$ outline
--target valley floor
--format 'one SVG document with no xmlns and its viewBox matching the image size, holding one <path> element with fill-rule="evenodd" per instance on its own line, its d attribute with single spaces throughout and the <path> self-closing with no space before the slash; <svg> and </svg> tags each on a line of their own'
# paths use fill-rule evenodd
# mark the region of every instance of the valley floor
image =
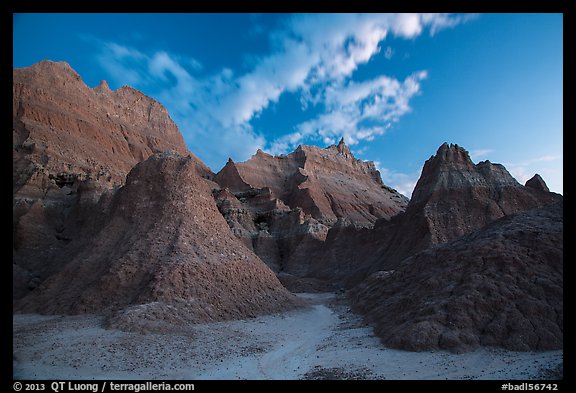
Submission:
<svg viewBox="0 0 576 393">
<path fill-rule="evenodd" d="M 102 317 L 90 315 L 74 316 L 44 316 L 33 314 L 13 315 L 14 379 L 508 379 L 523 380 L 545 378 L 547 370 L 555 370 L 562 363 L 563 351 L 537 352 L 514 352 L 497 349 L 484 349 L 464 354 L 455 354 L 439 351 L 415 353 L 385 348 L 373 334 L 371 328 L 363 324 L 360 317 L 350 312 L 346 305 L 332 294 L 298 294 L 310 303 L 309 307 L 285 313 L 244 320 L 195 325 L 178 334 L 139 334 L 104 329 Z"/>
</svg>

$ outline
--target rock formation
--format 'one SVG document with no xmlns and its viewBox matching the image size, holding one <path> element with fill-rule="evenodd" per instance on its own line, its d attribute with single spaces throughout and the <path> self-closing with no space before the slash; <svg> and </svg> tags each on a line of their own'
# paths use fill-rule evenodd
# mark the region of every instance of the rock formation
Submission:
<svg viewBox="0 0 576 393">
<path fill-rule="evenodd" d="M 332 226 L 339 219 L 346 219 L 360 226 L 370 226 L 379 218 L 389 219 L 405 209 L 408 199 L 383 184 L 379 173 L 375 168 L 373 162 L 366 162 L 356 159 L 342 138 L 339 144 L 324 149 L 313 146 L 300 146 L 293 152 L 285 156 L 272 156 L 259 150 L 250 160 L 242 163 L 234 163 L 231 159 L 215 177 L 217 183 L 233 192 L 243 192 L 252 189 L 269 188 L 271 196 L 278 199 L 291 208 L 301 208 L 303 212 L 325 225 Z"/>
<path fill-rule="evenodd" d="M 112 183 L 122 184 L 129 170 L 137 163 L 155 153 L 172 150 L 184 155 L 190 154 L 177 127 L 161 104 L 138 91 L 126 86 L 112 92 L 104 80 L 95 88 L 87 87 L 77 73 L 65 62 L 42 61 L 26 68 L 13 69 L 13 138 L 14 150 L 35 163 L 44 165 L 42 169 L 54 171 L 54 177 L 58 174 L 95 179 L 104 177 Z"/>
<path fill-rule="evenodd" d="M 516 181 L 501 164 L 495 164 L 485 161 L 474 165 L 466 150 L 456 145 L 449 145 L 445 143 L 438 150 L 425 164 L 406 210 L 389 221 L 377 221 L 373 231 L 347 227 L 337 227 L 331 229 L 321 251 L 316 255 L 317 269 L 309 274 L 315 277 L 342 280 L 346 286 L 352 286 L 368 274 L 378 270 L 395 269 L 403 259 L 437 244 L 441 244 L 460 237 L 480 228 L 501 217 L 562 201 L 561 195 L 523 186 Z"/>
<path fill-rule="evenodd" d="M 228 222 L 234 234 L 250 247 L 273 269 L 301 276 L 308 274 L 314 267 L 310 255 L 317 250 L 324 241 L 330 227 L 344 223 L 360 227 L 371 227 L 377 219 L 387 220 L 405 209 L 407 198 L 390 188 L 384 185 L 373 163 L 356 160 L 342 139 L 339 144 L 323 149 L 313 146 L 300 146 L 293 152 L 285 156 L 272 156 L 259 150 L 249 161 L 235 164 L 231 159 L 213 179 L 222 187 L 214 193 L 220 210 Z"/>
<path fill-rule="evenodd" d="M 525 183 L 525 186 L 537 190 L 544 192 L 550 192 L 548 187 L 545 182 L 539 174 L 535 174 L 534 176 Z"/>
<path fill-rule="evenodd" d="M 191 157 L 184 158 L 176 153 L 159 153 L 134 166 L 128 176 L 125 185 L 116 192 L 103 211 L 96 211 L 90 230 L 84 235 L 82 250 L 57 273 L 45 280 L 38 288 L 16 303 L 16 310 L 24 312 L 59 313 L 69 314 L 84 313 L 104 313 L 110 316 L 109 326 L 142 331 L 153 331 L 192 322 L 202 322 L 246 317 L 288 309 L 298 304 L 295 298 L 283 287 L 270 269 L 233 236 L 215 204 L 208 182 L 201 177 L 206 168 Z"/>
<path fill-rule="evenodd" d="M 542 350 L 561 349 L 563 345 L 563 206 L 559 203 L 503 217 L 477 231 L 437 247 L 430 248 L 405 259 L 395 270 L 376 272 L 352 291 L 355 310 L 365 315 L 367 319 L 375 324 L 375 331 L 387 346 L 416 351 L 443 349 L 459 352 L 474 349 L 479 346 L 499 346 L 512 350 Z"/>
<path fill-rule="evenodd" d="M 226 188 L 214 190 L 216 200 L 220 211 L 226 219 L 232 231 L 247 247 L 251 249 L 271 268 L 277 272 L 288 272 L 302 276 L 308 272 L 310 262 L 306 257 L 309 252 L 319 246 L 324 240 L 328 231 L 328 227 L 320 223 L 315 219 L 304 214 L 301 208 L 290 209 L 281 201 L 273 197 L 269 188 L 257 189 L 250 189 L 249 191 L 232 193 Z"/>
<path fill-rule="evenodd" d="M 386 268 L 391 268 L 407 256 L 435 244 L 440 244 L 460 237 L 482 227 L 503 216 L 554 203 L 563 199 L 559 194 L 535 192 L 532 188 L 524 187 L 515 180 L 502 165 L 485 161 L 473 164 L 467 151 L 457 145 L 449 145 L 445 143 L 438 150 L 424 165 L 421 176 L 415 187 L 410 203 L 386 251 L 387 255 Z M 416 230 L 421 236 L 411 236 Z"/>
<path fill-rule="evenodd" d="M 191 155 L 207 176 L 212 172 L 189 152 L 179 131 L 163 106 L 154 100 L 129 87 L 111 91 L 105 81 L 93 89 L 86 86 L 77 73 L 65 62 L 42 61 L 29 67 L 13 70 L 13 227 L 14 297 L 21 297 L 45 278 L 59 269 L 72 256 L 61 252 L 75 237 L 87 211 L 93 208 L 103 194 L 123 184 L 127 174 L 135 164 L 155 153 L 172 150 L 184 155 Z"/>
<path fill-rule="evenodd" d="M 13 303 L 15 312 L 68 313 L 105 313 L 110 327 L 141 331 L 171 330 L 184 324 L 246 317 L 289 309 L 301 304 L 281 283 L 295 291 L 321 291 L 356 287 L 350 292 L 355 310 L 367 316 L 386 345 L 410 350 L 445 349 L 464 352 L 480 345 L 494 345 L 516 350 L 541 350 L 561 348 L 563 335 L 563 197 L 551 192 L 538 174 L 521 186 L 502 165 L 485 161 L 474 165 L 465 149 L 444 143 L 425 164 L 410 201 L 383 183 L 373 163 L 357 160 L 343 141 L 326 149 L 302 145 L 289 155 L 272 156 L 259 150 L 250 160 L 238 164 L 230 160 L 216 176 L 186 148 L 182 136 L 160 103 L 127 86 L 112 92 L 105 82 L 90 89 L 66 63 L 43 62 L 13 72 Z"/>
</svg>

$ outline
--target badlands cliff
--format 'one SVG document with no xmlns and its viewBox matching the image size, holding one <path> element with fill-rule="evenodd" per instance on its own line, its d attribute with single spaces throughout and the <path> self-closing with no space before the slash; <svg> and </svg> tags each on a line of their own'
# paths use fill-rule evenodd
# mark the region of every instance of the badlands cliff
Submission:
<svg viewBox="0 0 576 393">
<path fill-rule="evenodd" d="M 222 187 L 215 194 L 220 210 L 227 220 L 234 234 L 253 250 L 275 271 L 306 276 L 314 267 L 314 261 L 307 258 L 323 244 L 330 228 L 341 225 L 351 225 L 370 228 L 379 219 L 388 220 L 404 210 L 408 201 L 406 197 L 383 184 L 379 173 L 372 162 L 366 162 L 356 159 L 342 139 L 339 144 L 322 149 L 315 146 L 300 146 L 291 154 L 280 156 L 272 156 L 259 150 L 249 161 L 235 164 L 231 159 L 213 179 Z"/>
<path fill-rule="evenodd" d="M 287 155 L 273 156 L 259 150 L 246 162 L 229 161 L 216 175 L 187 148 L 178 129 L 162 104 L 127 86 L 112 92 L 104 81 L 91 89 L 68 64 L 45 61 L 13 72 L 13 311 L 58 314 L 98 313 L 106 316 L 108 326 L 144 332 L 177 330 L 187 324 L 249 317 L 292 309 L 302 304 L 286 288 L 296 291 L 329 291 L 348 289 L 354 310 L 364 315 L 387 346 L 411 350 L 445 349 L 460 352 L 483 346 L 499 346 L 515 350 L 542 350 L 563 348 L 563 196 L 551 192 L 538 174 L 523 185 L 515 180 L 502 165 L 485 161 L 474 164 L 465 148 L 444 142 L 426 163 L 410 200 L 384 184 L 373 163 L 356 159 L 344 140 L 329 147 L 301 146 Z"/>
<path fill-rule="evenodd" d="M 293 295 L 283 287 L 270 269 L 231 234 L 224 219 L 216 208 L 209 185 L 200 175 L 204 168 L 190 157 L 185 158 L 175 153 L 155 154 L 134 167 L 129 174 L 125 185 L 116 192 L 107 206 L 100 205 L 99 217 L 94 217 L 87 238 L 76 241 L 83 242 L 82 250 L 57 273 L 48 278 L 34 291 L 19 301 L 16 306 L 19 311 L 65 314 L 87 313 L 108 313 L 112 325 L 129 329 L 151 330 L 189 323 L 241 318 L 288 309 L 298 304 Z"/>
<path fill-rule="evenodd" d="M 29 67 L 13 70 L 13 227 L 14 297 L 20 297 L 61 267 L 72 256 L 63 251 L 75 237 L 88 211 L 92 210 L 101 196 L 124 183 L 127 174 L 135 164 L 155 153 L 172 150 L 184 155 L 190 155 L 203 167 L 202 172 L 209 173 L 209 169 L 189 152 L 179 131 L 163 105 L 128 86 L 111 92 L 105 81 L 93 89 L 86 86 L 77 73 L 65 62 L 42 61 Z"/>
<path fill-rule="evenodd" d="M 368 274 L 380 270 L 395 269 L 405 258 L 435 245 L 442 244 L 470 233 L 502 217 L 535 208 L 550 205 L 563 200 L 561 195 L 518 183 L 501 164 L 494 164 L 487 161 L 474 164 L 465 149 L 457 145 L 444 143 L 425 164 L 406 210 L 389 221 L 377 220 L 373 230 L 358 229 L 348 226 L 331 228 L 323 246 L 316 255 L 316 268 L 311 274 L 317 277 L 338 280 L 347 286 L 354 286 Z"/>
<path fill-rule="evenodd" d="M 288 309 L 298 303 L 260 259 L 233 237 L 212 196 L 212 183 L 204 178 L 211 176 L 210 170 L 186 148 L 181 135 L 163 107 L 157 102 L 130 88 L 122 88 L 112 93 L 104 83 L 91 90 L 67 64 L 46 61 L 25 69 L 14 70 L 13 155 L 14 165 L 13 203 L 14 219 L 13 265 L 15 310 L 22 312 L 58 313 L 106 313 L 110 318 L 110 324 L 128 329 L 152 330 L 185 323 L 236 318 Z"/>
</svg>

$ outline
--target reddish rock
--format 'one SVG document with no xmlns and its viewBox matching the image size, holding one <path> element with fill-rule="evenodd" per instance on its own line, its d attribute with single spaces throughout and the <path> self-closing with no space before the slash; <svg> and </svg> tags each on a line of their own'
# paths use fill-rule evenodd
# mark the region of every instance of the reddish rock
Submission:
<svg viewBox="0 0 576 393">
<path fill-rule="evenodd" d="M 45 61 L 24 69 L 14 69 L 13 122 L 13 294 L 15 311 L 50 313 L 105 313 L 110 327 L 142 331 L 171 330 L 188 323 L 240 318 L 289 309 L 299 304 L 262 261 L 276 271 L 284 284 L 294 290 L 329 290 L 342 286 L 351 287 L 373 274 L 353 291 L 354 307 L 377 325 L 376 331 L 387 345 L 412 350 L 439 348 L 462 352 L 483 345 L 495 345 L 517 350 L 554 349 L 562 346 L 562 196 L 550 192 L 539 174 L 522 186 L 501 165 L 486 161 L 474 164 L 463 147 L 445 144 L 426 162 L 411 201 L 383 184 L 373 163 L 355 159 L 343 140 L 327 149 L 304 145 L 285 156 L 272 156 L 260 151 L 243 164 L 230 161 L 216 176 L 187 149 L 178 130 L 161 104 L 127 86 L 112 92 L 104 81 L 91 90 L 67 64 Z"/>
<path fill-rule="evenodd" d="M 373 163 L 356 160 L 342 139 L 339 144 L 323 149 L 313 146 L 302 146 L 286 156 L 272 156 L 259 150 L 249 161 L 235 164 L 231 159 L 213 179 L 224 189 L 215 194 L 220 210 L 228 222 L 234 234 L 253 249 L 273 270 L 303 276 L 316 269 L 314 259 L 309 257 L 319 249 L 326 238 L 329 228 L 337 223 L 346 222 L 361 227 L 372 227 L 377 219 L 387 220 L 404 210 L 407 200 L 404 196 L 384 185 Z"/>
<path fill-rule="evenodd" d="M 430 229 L 430 243 L 435 244 L 442 243 L 456 238 L 482 227 L 498 218 L 535 207 L 547 205 L 559 201 L 558 195 L 549 193 L 544 195 L 535 193 L 529 188 L 524 187 L 517 182 L 501 164 L 493 164 L 486 160 L 475 165 L 470 159 L 467 151 L 457 145 L 442 144 L 435 156 L 425 163 L 421 176 L 414 190 L 409 209 L 420 210 Z"/>
<path fill-rule="evenodd" d="M 59 272 L 50 277 L 31 293 L 16 303 L 16 309 L 21 312 L 34 312 L 59 314 L 104 313 L 110 316 L 109 326 L 130 330 L 149 331 L 169 329 L 170 325 L 248 317 L 260 314 L 281 311 L 295 306 L 299 303 L 280 283 L 274 274 L 261 260 L 234 237 L 216 206 L 208 183 L 201 177 L 205 167 L 190 157 L 184 158 L 175 153 L 155 154 L 132 169 L 124 186 L 115 193 L 99 223 L 94 224 L 98 229 L 86 239 L 82 250 Z"/>
<path fill-rule="evenodd" d="M 393 271 L 374 273 L 351 292 L 354 310 L 361 313 L 375 325 L 375 330 L 386 346 L 416 351 L 443 349 L 458 352 L 472 350 L 480 346 L 497 346 L 520 351 L 561 349 L 563 345 L 563 208 L 561 203 L 506 216 L 475 232 L 437 247 L 420 252 L 405 260 Z"/>
<path fill-rule="evenodd" d="M 172 149 L 182 155 L 190 154 L 181 134 L 163 106 L 153 99 L 132 88 L 125 86 L 112 92 L 104 81 L 97 87 L 91 88 L 84 84 L 79 75 L 65 62 L 42 61 L 29 67 L 13 70 L 13 139 L 14 151 L 55 176 L 59 173 L 90 178 L 106 177 L 109 182 L 123 184 L 127 173 L 137 163 L 156 153 Z"/>
<path fill-rule="evenodd" d="M 313 146 L 300 146 L 293 152 L 285 156 L 272 156 L 259 150 L 250 160 L 242 163 L 235 163 L 230 160 L 226 165 L 215 177 L 216 182 L 234 192 L 239 192 L 266 187 L 270 189 L 273 197 L 280 199 L 283 203 L 292 208 L 301 208 L 303 212 L 325 225 L 331 226 L 340 218 L 348 219 L 358 225 L 371 226 L 379 218 L 389 219 L 405 209 L 407 202 L 406 198 L 383 184 L 379 173 L 375 168 L 373 162 L 364 162 L 355 158 L 342 139 L 339 144 L 324 149 Z"/>
<path fill-rule="evenodd" d="M 305 215 L 300 208 L 290 209 L 280 200 L 274 197 L 270 188 L 252 189 L 242 192 L 232 192 L 226 189 L 214 189 L 214 194 L 218 208 L 226 220 L 233 234 L 252 250 L 272 269 L 276 272 L 282 271 L 302 275 L 307 273 L 310 265 L 308 257 L 310 252 L 318 247 L 319 243 L 323 242 L 328 231 L 328 227 L 320 223 L 315 219 Z"/>
<path fill-rule="evenodd" d="M 87 87 L 77 73 L 65 62 L 42 61 L 29 67 L 13 70 L 13 263 L 28 273 L 18 277 L 31 277 L 27 282 L 17 280 L 14 295 L 18 297 L 57 270 L 73 256 L 69 244 L 76 236 L 86 218 L 86 213 L 94 208 L 102 195 L 115 189 L 124 183 L 126 175 L 135 164 L 155 153 L 172 150 L 184 155 L 190 155 L 200 165 L 205 176 L 209 176 L 210 170 L 189 152 L 179 131 L 163 106 L 156 101 L 129 87 L 111 91 L 105 81 L 95 88 Z"/>
</svg>

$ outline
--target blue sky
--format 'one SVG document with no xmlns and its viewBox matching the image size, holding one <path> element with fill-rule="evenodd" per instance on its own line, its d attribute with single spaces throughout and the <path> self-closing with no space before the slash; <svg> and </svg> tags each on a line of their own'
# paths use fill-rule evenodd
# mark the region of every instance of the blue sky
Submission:
<svg viewBox="0 0 576 393">
<path fill-rule="evenodd" d="M 375 161 L 385 183 L 410 196 L 424 163 L 443 142 L 456 143 L 468 149 L 474 162 L 485 160 L 502 163 L 521 184 L 535 173 L 541 174 L 552 191 L 563 193 L 563 18 L 561 14 L 101 14 L 15 14 L 13 67 L 24 67 L 45 59 L 68 62 L 91 88 L 105 78 L 113 90 L 127 84 L 162 102 L 178 125 L 189 148 L 217 173 L 231 156 L 236 162 L 246 160 L 259 148 L 274 154 L 286 154 L 302 143 L 324 147 L 337 142 L 343 136 L 358 159 Z"/>
</svg>

